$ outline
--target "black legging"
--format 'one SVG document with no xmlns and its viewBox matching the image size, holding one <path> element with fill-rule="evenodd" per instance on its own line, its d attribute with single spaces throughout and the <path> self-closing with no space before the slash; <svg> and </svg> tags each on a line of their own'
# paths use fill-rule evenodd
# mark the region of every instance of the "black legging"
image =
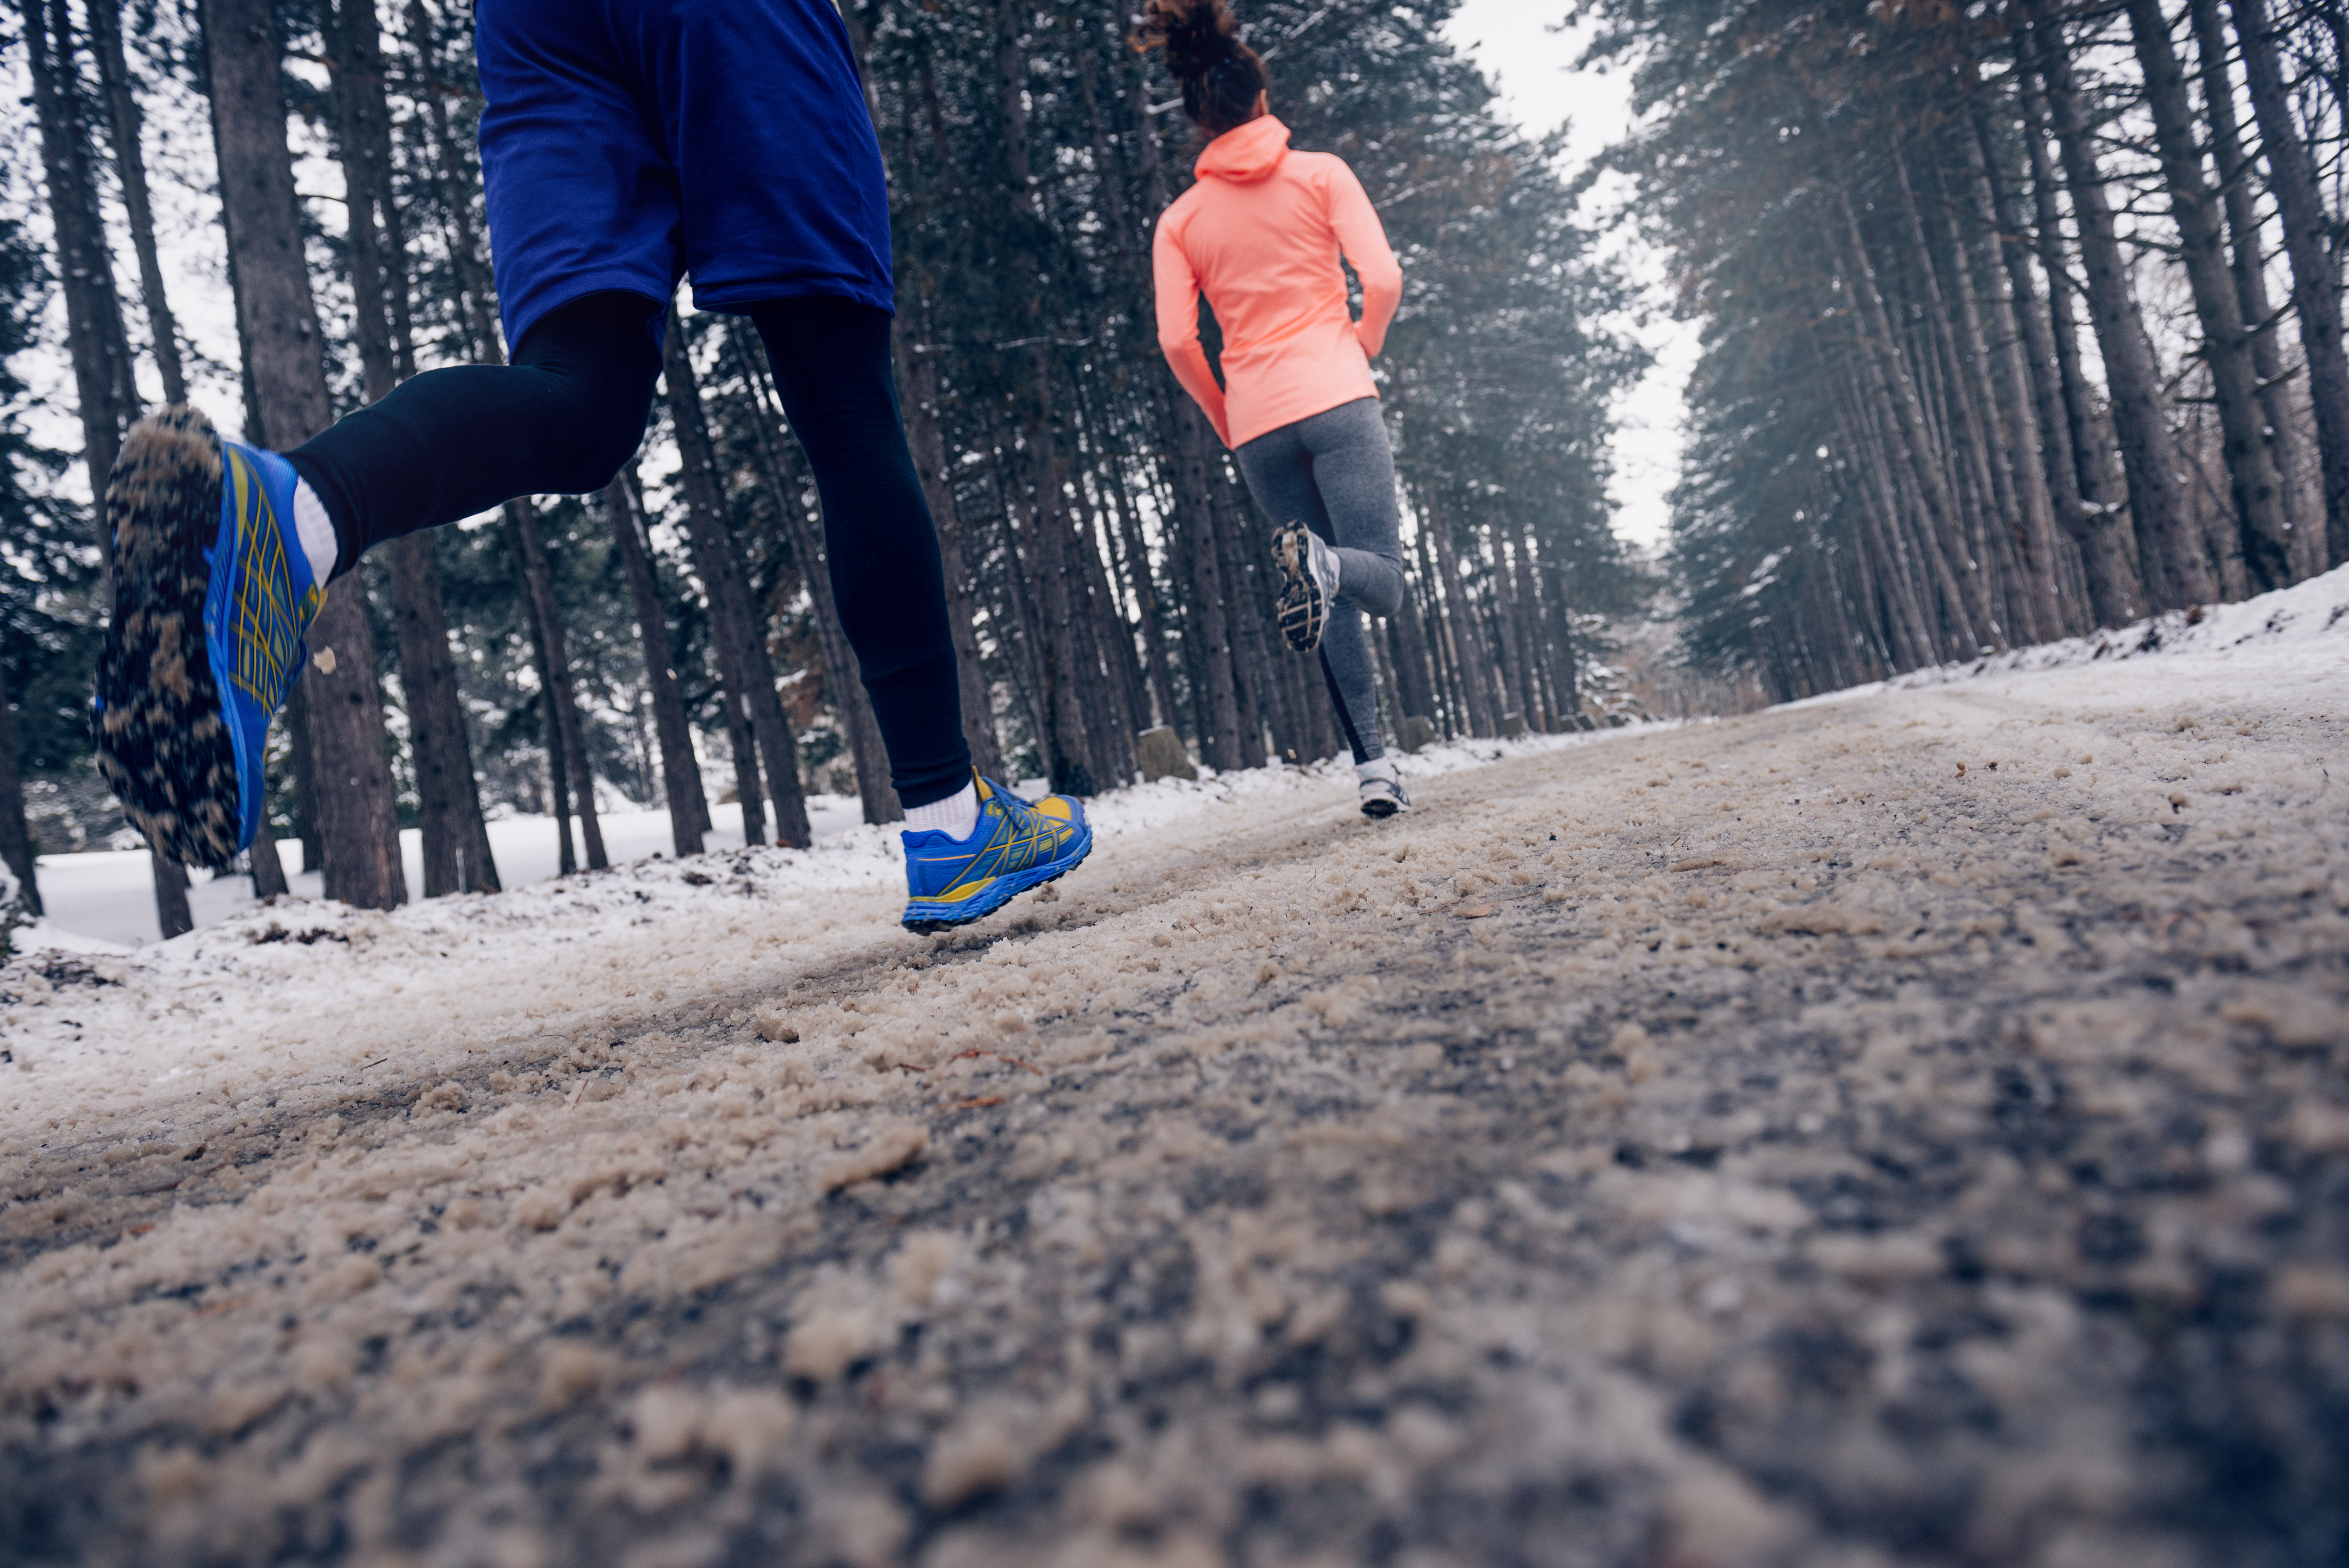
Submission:
<svg viewBox="0 0 2349 1568">
<path fill-rule="evenodd" d="M 643 295 L 605 292 L 553 310 L 528 331 L 511 366 L 438 369 L 414 377 L 287 456 L 324 504 L 337 529 L 339 577 L 373 544 L 482 512 L 521 494 L 587 494 L 605 487 L 640 444 L 661 360 L 648 328 L 662 307 Z M 774 367 L 784 411 L 808 456 L 822 498 L 830 573 L 836 604 L 889 753 L 894 788 L 908 809 L 951 797 L 969 780 L 970 758 L 961 730 L 957 671 L 935 531 L 899 419 L 885 312 L 845 299 L 806 295 L 749 307 Z"/>
</svg>

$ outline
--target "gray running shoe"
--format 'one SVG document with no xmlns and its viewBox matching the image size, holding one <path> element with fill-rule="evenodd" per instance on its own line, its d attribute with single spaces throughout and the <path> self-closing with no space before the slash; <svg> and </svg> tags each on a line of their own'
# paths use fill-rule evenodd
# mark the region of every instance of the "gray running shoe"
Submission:
<svg viewBox="0 0 2349 1568">
<path fill-rule="evenodd" d="M 1340 590 L 1340 563 L 1327 544 L 1304 525 L 1294 523 L 1276 533 L 1275 554 L 1284 579 L 1277 604 L 1277 622 L 1290 647 L 1301 653 L 1315 651 L 1321 640 L 1330 603 Z"/>
<path fill-rule="evenodd" d="M 1359 787 L 1361 809 L 1364 815 L 1374 820 L 1385 819 L 1412 809 L 1412 802 L 1400 780 L 1379 776 L 1361 778 Z"/>
</svg>

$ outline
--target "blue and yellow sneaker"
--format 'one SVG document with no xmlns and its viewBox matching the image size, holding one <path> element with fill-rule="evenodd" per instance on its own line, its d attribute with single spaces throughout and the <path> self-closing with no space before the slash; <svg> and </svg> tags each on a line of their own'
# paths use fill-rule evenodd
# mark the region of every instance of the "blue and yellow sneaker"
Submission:
<svg viewBox="0 0 2349 1568">
<path fill-rule="evenodd" d="M 974 921 L 998 909 L 1018 893 L 1057 879 L 1085 860 L 1093 838 L 1079 800 L 1050 794 L 1031 805 L 982 777 L 975 779 L 979 803 L 978 820 L 969 837 L 958 840 L 939 830 L 903 833 L 910 895 L 902 923 L 914 932 L 934 933 Z"/>
<path fill-rule="evenodd" d="M 131 820 L 155 846 L 188 864 L 222 865 L 252 841 L 262 815 L 264 741 L 270 722 L 306 655 L 303 634 L 324 601 L 297 536 L 293 503 L 296 475 L 282 456 L 222 441 L 207 418 L 191 407 L 173 406 L 133 426 L 110 474 L 105 506 L 116 545 L 114 612 L 99 659 L 94 717 L 99 768 Z"/>
</svg>

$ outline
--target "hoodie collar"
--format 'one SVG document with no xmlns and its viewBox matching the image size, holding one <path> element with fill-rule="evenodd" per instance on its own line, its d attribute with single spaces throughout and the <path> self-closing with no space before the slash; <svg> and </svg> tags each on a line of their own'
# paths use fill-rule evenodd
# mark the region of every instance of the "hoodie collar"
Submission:
<svg viewBox="0 0 2349 1568">
<path fill-rule="evenodd" d="M 1268 113 L 1215 138 L 1200 154 L 1195 164 L 1195 172 L 1201 178 L 1213 176 L 1239 183 L 1255 182 L 1273 173 L 1288 150 L 1290 131 L 1277 117 Z"/>
</svg>

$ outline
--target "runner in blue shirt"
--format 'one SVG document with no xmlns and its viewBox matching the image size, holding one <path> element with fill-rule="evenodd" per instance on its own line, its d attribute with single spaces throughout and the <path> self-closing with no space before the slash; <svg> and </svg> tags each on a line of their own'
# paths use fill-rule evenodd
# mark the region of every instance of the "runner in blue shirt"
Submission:
<svg viewBox="0 0 2349 1568">
<path fill-rule="evenodd" d="M 678 277 L 690 276 L 697 307 L 749 315 L 769 349 L 784 407 L 818 480 L 833 594 L 889 753 L 892 781 L 907 812 L 908 927 L 931 930 L 975 919 L 1081 861 L 1092 841 L 1081 805 L 1059 796 L 1030 804 L 973 775 L 962 726 L 936 537 L 899 421 L 889 342 L 894 295 L 883 163 L 843 24 L 829 0 L 478 0 L 476 49 L 485 102 L 480 138 L 495 279 L 512 364 L 432 370 L 285 455 L 223 441 L 196 409 L 174 407 L 140 423 L 128 437 L 106 500 L 118 544 L 117 601 L 99 668 L 96 707 L 100 765 L 132 820 L 157 845 L 189 863 L 222 864 L 251 843 L 261 823 L 263 739 L 303 656 L 301 634 L 331 587 L 374 544 L 486 511 L 516 496 L 600 490 L 637 449 L 660 366 L 660 332 Z"/>
</svg>

